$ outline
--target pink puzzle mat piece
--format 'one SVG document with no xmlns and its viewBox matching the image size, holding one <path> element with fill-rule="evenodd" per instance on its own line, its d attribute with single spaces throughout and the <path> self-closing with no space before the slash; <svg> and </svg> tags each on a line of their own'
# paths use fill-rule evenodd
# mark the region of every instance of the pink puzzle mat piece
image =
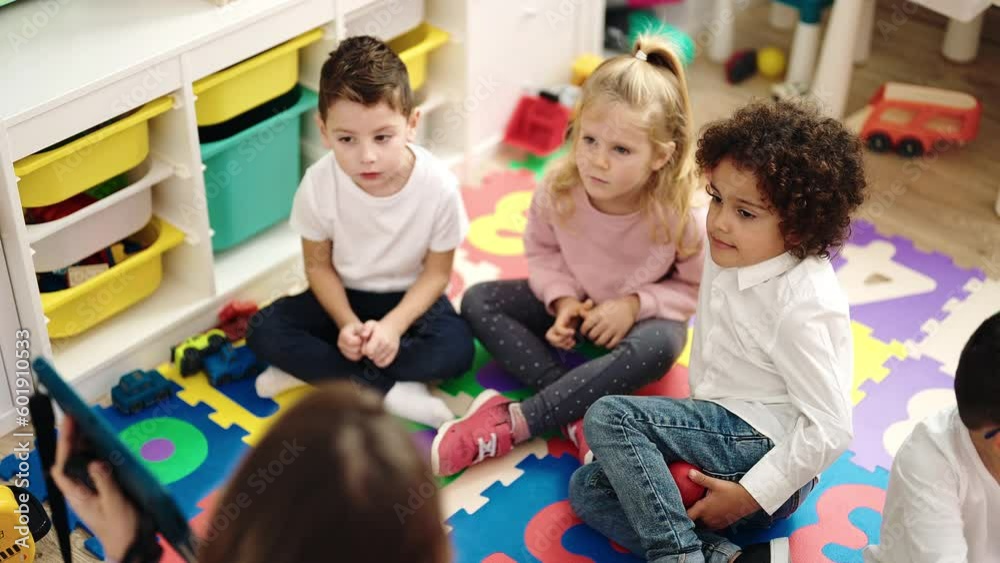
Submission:
<svg viewBox="0 0 1000 563">
<path fill-rule="evenodd" d="M 526 191 L 533 192 L 536 186 L 533 173 L 526 170 L 501 170 L 484 176 L 481 187 L 462 189 L 462 195 L 470 221 L 497 213 L 497 203 L 505 196 L 512 193 Z M 484 262 L 496 265 L 500 271 L 498 279 L 513 279 L 526 278 L 528 273 L 526 260 L 522 252 L 516 255 L 498 255 L 476 245 L 467 238 L 462 246 L 468 253 L 468 260 L 473 263 Z M 519 217 L 507 217 L 493 226 L 497 238 L 521 241 L 523 235 L 523 229 L 527 219 L 526 214 Z"/>
<path fill-rule="evenodd" d="M 879 539 L 878 518 L 856 518 L 856 512 L 863 508 L 880 515 L 885 502 L 886 491 L 875 486 L 860 484 L 845 484 L 828 489 L 817 503 L 818 522 L 798 529 L 789 538 L 792 560 L 814 563 L 861 561 L 861 550 L 871 543 L 877 543 Z"/>
</svg>

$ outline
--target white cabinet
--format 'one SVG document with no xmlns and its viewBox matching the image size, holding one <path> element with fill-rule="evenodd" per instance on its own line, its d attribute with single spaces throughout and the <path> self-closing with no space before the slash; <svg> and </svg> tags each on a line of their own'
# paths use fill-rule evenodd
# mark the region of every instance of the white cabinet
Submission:
<svg viewBox="0 0 1000 563">
<path fill-rule="evenodd" d="M 10 366 L 11 323 L 15 321 L 32 332 L 32 353 L 50 356 L 59 370 L 89 401 L 107 392 L 117 376 L 133 368 L 151 368 L 167 359 L 171 344 L 212 325 L 217 310 L 234 296 L 265 302 L 303 284 L 298 237 L 283 223 L 229 250 L 213 254 L 192 85 L 195 81 L 313 29 L 324 28 L 324 38 L 301 51 L 299 84 L 315 89 L 321 63 L 344 33 L 376 33 L 385 39 L 422 19 L 450 33 L 449 42 L 430 55 L 427 83 L 417 94 L 424 120 L 421 140 L 460 171 L 473 168 L 474 157 L 496 148 L 508 118 L 524 89 L 568 82 L 572 60 L 582 52 L 601 52 L 603 0 L 237 0 L 220 7 L 207 0 L 108 0 L 78 3 L 24 0 L 2 7 L 0 31 L 11 49 L 0 56 L 0 231 L 10 286 L 0 277 L 1 354 Z M 34 267 L 32 240 L 25 224 L 13 162 L 163 96 L 171 96 L 174 106 L 150 121 L 150 153 L 160 180 L 151 188 L 153 213 L 183 230 L 184 242 L 165 253 L 162 284 L 150 297 L 75 337 L 49 339 Z M 314 135 L 313 111 L 303 116 L 303 160 L 323 154 Z M 11 429 L 9 385 L 0 390 L 0 433 Z"/>
</svg>

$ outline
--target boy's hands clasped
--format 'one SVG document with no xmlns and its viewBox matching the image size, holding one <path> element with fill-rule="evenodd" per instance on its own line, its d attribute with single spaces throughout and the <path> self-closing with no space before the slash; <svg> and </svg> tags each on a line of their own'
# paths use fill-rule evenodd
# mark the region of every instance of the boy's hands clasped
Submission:
<svg viewBox="0 0 1000 563">
<path fill-rule="evenodd" d="M 354 322 L 343 326 L 339 333 L 337 345 L 344 357 L 351 361 L 359 361 L 364 357 L 368 357 L 378 368 L 383 368 L 391 364 L 395 359 L 398 352 L 401 337 L 401 333 L 391 322 L 370 320 L 364 323 Z"/>
<path fill-rule="evenodd" d="M 546 334 L 547 341 L 556 348 L 568 350 L 575 346 L 577 330 L 598 346 L 613 348 L 624 338 L 635 324 L 639 309 L 639 301 L 637 296 L 633 294 L 621 298 L 605 301 L 597 305 L 590 298 L 582 302 L 573 297 L 563 297 L 555 301 L 556 319 Z"/>
</svg>

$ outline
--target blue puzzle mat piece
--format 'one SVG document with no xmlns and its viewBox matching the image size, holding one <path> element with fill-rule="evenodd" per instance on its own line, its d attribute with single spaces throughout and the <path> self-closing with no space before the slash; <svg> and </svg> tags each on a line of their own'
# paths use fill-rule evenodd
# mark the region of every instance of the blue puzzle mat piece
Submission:
<svg viewBox="0 0 1000 563">
<path fill-rule="evenodd" d="M 28 464 L 27 478 L 26 489 L 42 502 L 48 501 L 48 495 L 43 476 L 44 475 L 40 459 L 34 444 L 32 443 L 27 462 Z M 12 484 L 17 484 L 20 460 L 16 458 L 14 454 L 9 454 L 0 461 L 0 477 L 8 481 Z"/>
<path fill-rule="evenodd" d="M 853 463 L 853 452 L 848 451 L 839 458 L 822 475 L 819 483 L 796 512 L 788 519 L 777 523 L 766 531 L 736 535 L 732 540 L 741 545 L 767 541 L 774 538 L 791 536 L 796 529 L 818 523 L 817 502 L 827 490 L 836 486 L 848 484 L 869 485 L 885 490 L 888 486 L 889 474 L 887 470 L 879 467 L 873 471 L 869 471 Z M 881 520 L 880 516 L 873 519 L 859 517 L 852 513 L 853 517 L 859 519 L 851 521 L 856 525 L 861 524 L 865 527 L 857 526 L 871 538 L 877 538 Z M 872 512 L 861 508 L 854 512 L 863 511 Z"/>
<path fill-rule="evenodd" d="M 472 515 L 461 511 L 450 518 L 447 523 L 452 526 L 451 539 L 454 547 L 456 563 L 478 563 L 495 553 L 502 553 L 519 562 L 540 562 L 525 546 L 525 534 L 528 524 L 539 512 L 553 504 L 567 499 L 569 478 L 579 466 L 579 462 L 567 454 L 557 458 L 549 455 L 540 460 L 531 455 L 517 466 L 525 473 L 508 487 L 496 482 L 482 494 L 491 500 Z M 583 523 L 570 528 L 559 538 L 549 538 L 569 551 L 590 557 L 602 562 L 634 562 L 639 560 L 628 554 L 619 553 L 612 548 L 608 540 Z"/>
<path fill-rule="evenodd" d="M 200 466 L 188 475 L 168 485 L 168 489 L 188 521 L 202 511 L 196 504 L 203 498 L 224 483 L 247 448 L 242 439 L 246 432 L 235 426 L 224 430 L 207 418 L 214 411 L 206 405 L 190 406 L 174 396 L 154 408 L 135 415 L 123 415 L 113 408 L 97 408 L 118 432 L 146 420 L 167 416 L 188 422 L 197 428 L 205 437 L 209 446 L 208 456 Z M 85 548 L 100 559 L 104 558 L 103 548 L 97 538 L 90 538 L 84 542 Z"/>
<path fill-rule="evenodd" d="M 103 547 L 97 539 L 96 537 L 91 537 L 84 541 L 84 548 L 97 558 L 104 561 L 105 557 Z"/>
<path fill-rule="evenodd" d="M 229 383 L 215 388 L 220 392 L 257 417 L 264 418 L 268 417 L 276 413 L 280 407 L 278 403 L 270 399 L 261 398 L 257 393 L 255 387 L 255 378 L 249 378 Z"/>
<path fill-rule="evenodd" d="M 175 396 L 153 408 L 134 415 L 123 415 L 113 408 L 104 408 L 98 409 L 115 429 L 121 432 L 132 426 L 154 418 L 168 417 L 188 422 L 204 435 L 208 443 L 208 456 L 193 472 L 166 486 L 180 507 L 186 519 L 190 520 L 202 510 L 196 504 L 202 499 L 225 482 L 235 465 L 246 451 L 247 446 L 241 439 L 248 433 L 234 425 L 227 429 L 222 429 L 207 417 L 215 411 L 203 403 L 193 408 Z M 157 438 L 150 434 L 149 439 Z"/>
</svg>

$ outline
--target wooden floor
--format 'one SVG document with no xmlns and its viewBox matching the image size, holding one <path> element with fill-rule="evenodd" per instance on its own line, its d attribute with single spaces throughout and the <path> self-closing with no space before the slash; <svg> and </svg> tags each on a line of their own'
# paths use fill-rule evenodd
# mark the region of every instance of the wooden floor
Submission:
<svg viewBox="0 0 1000 563">
<path fill-rule="evenodd" d="M 902 6 L 902 0 L 881 2 L 875 21 L 882 23 L 883 34 L 876 28 L 869 60 L 863 66 L 855 66 L 847 107 L 847 115 L 863 107 L 873 92 L 885 81 L 898 81 L 959 90 L 975 95 L 984 105 L 978 138 L 965 147 L 954 149 L 935 158 L 909 163 L 896 155 L 868 155 L 867 166 L 872 188 L 868 202 L 858 215 L 872 221 L 885 234 L 898 234 L 913 240 L 920 249 L 948 254 L 960 266 L 982 268 L 991 278 L 1000 278 L 1000 219 L 994 210 L 1000 185 L 1000 46 L 994 36 L 984 37 L 977 60 L 968 64 L 951 64 L 939 54 L 945 19 L 923 10 L 892 31 L 893 5 Z M 689 83 L 697 124 L 726 115 L 753 96 L 768 96 L 770 83 L 759 77 L 732 87 L 725 83 L 721 67 L 700 56 L 691 67 Z M 793 32 L 771 29 L 767 22 L 768 6 L 755 6 L 738 15 L 736 49 L 774 45 L 787 49 Z M 993 33 L 999 10 L 994 8 L 990 14 L 988 30 Z"/>
<path fill-rule="evenodd" d="M 977 61 L 960 66 L 942 59 L 939 48 L 943 33 L 944 19 L 921 9 L 891 33 L 874 33 L 871 58 L 862 66 L 855 67 L 848 105 L 848 114 L 862 107 L 881 83 L 892 80 L 963 90 L 978 97 L 984 104 L 979 138 L 967 147 L 950 151 L 932 160 L 917 161 L 916 166 L 898 157 L 869 155 L 867 160 L 872 186 L 871 198 L 858 215 L 875 223 L 884 234 L 898 234 L 913 240 L 922 250 L 939 251 L 952 257 L 959 266 L 982 268 L 990 278 L 1000 278 L 1000 219 L 993 210 L 1000 185 L 1000 73 L 999 10 L 993 8 L 987 18 L 986 31 Z M 753 97 L 769 97 L 769 82 L 758 77 L 735 86 L 726 84 L 721 66 L 710 62 L 702 53 L 689 69 L 689 84 L 698 127 L 710 120 L 725 116 Z M 767 22 L 768 6 L 757 3 L 737 15 L 736 49 L 772 45 L 787 48 L 793 32 L 770 29 Z M 51 532 L 41 543 L 37 560 L 43 563 L 60 561 L 55 535 Z M 876 20 L 892 23 L 893 5 L 902 6 L 902 0 L 881 0 Z M 73 534 L 74 558 L 79 561 L 94 561 L 81 547 L 86 535 L 79 531 Z M 0 439 L 0 452 L 10 452 L 15 444 L 11 436 Z"/>
</svg>

